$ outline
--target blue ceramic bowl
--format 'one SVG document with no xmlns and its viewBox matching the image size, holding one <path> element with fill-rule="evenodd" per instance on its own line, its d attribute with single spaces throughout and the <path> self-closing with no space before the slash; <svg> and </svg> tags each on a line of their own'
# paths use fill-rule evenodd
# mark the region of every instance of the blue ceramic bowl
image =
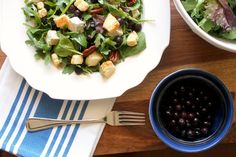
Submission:
<svg viewBox="0 0 236 157">
<path fill-rule="evenodd" d="M 215 76 L 207 72 L 197 69 L 184 69 L 175 72 L 169 75 L 162 80 L 157 86 L 154 90 L 151 97 L 149 107 L 149 115 L 152 126 L 156 134 L 165 144 L 174 149 L 179 151 L 186 152 L 197 152 L 201 151 L 206 150 L 214 146 L 222 140 L 229 131 L 233 120 L 233 100 L 232 96 L 224 84 Z M 164 126 L 162 119 L 160 116 L 160 112 L 159 108 L 163 95 L 166 91 L 174 82 L 183 81 L 183 79 L 199 81 L 204 82 L 208 86 L 212 87 L 216 91 L 221 102 L 219 106 L 217 107 L 215 115 L 213 118 L 212 128 L 208 136 L 202 139 L 193 141 L 188 141 L 178 138 L 174 137 Z"/>
</svg>

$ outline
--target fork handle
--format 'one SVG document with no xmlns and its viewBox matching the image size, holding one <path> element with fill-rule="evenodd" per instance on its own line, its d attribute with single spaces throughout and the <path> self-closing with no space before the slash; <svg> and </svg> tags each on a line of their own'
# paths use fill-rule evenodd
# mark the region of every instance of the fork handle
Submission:
<svg viewBox="0 0 236 157">
<path fill-rule="evenodd" d="M 43 118 L 39 118 L 35 117 L 33 118 L 29 118 L 26 123 L 26 127 L 28 131 L 33 132 L 43 130 L 54 127 L 67 125 L 80 124 L 98 123 L 106 123 L 104 119 L 105 118 L 100 119 L 96 119 L 78 120 L 63 120 L 57 119 Z"/>
</svg>

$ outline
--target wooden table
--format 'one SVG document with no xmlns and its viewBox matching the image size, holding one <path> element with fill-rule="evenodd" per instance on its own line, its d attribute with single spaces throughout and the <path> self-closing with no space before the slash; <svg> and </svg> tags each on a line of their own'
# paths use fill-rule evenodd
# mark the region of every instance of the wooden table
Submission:
<svg viewBox="0 0 236 157">
<path fill-rule="evenodd" d="M 207 43 L 192 32 L 188 26 L 184 22 L 176 10 L 172 2 L 171 3 L 171 19 L 172 17 L 171 25 L 171 40 L 169 46 L 164 53 L 160 64 L 150 73 L 148 75 L 144 81 L 138 86 L 125 92 L 121 97 L 117 98 L 116 102 L 114 106 L 114 110 L 129 110 L 149 113 L 148 112 L 148 105 L 150 96 L 157 83 L 168 74 L 182 68 L 188 68 L 192 67 L 196 68 L 200 68 L 210 72 L 216 75 L 223 80 L 233 94 L 236 92 L 236 54 L 224 51 L 216 48 Z M 120 153 L 135 152 L 155 150 L 159 150 L 166 147 L 158 138 L 154 133 L 148 121 L 146 126 L 136 127 L 112 127 L 106 126 L 94 155 L 115 154 Z M 222 144 L 227 143 L 236 143 L 236 115 L 235 113 L 234 123 L 230 132 L 227 137 L 223 140 Z M 0 52 L 0 66 L 6 57 Z"/>
</svg>

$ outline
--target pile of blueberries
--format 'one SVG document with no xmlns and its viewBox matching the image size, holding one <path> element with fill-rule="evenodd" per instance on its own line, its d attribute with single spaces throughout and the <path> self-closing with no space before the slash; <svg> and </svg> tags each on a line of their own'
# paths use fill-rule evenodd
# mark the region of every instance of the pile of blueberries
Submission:
<svg viewBox="0 0 236 157">
<path fill-rule="evenodd" d="M 163 95 L 163 99 L 160 104 L 160 114 L 161 120 L 164 126 L 168 131 L 170 133 L 175 137 L 179 138 L 183 140 L 190 141 L 199 140 L 205 137 L 209 136 L 212 127 L 213 119 L 215 112 L 214 107 L 216 107 L 216 102 L 214 102 L 214 98 L 211 91 L 207 91 L 206 88 L 197 86 L 196 88 L 191 85 L 177 85 L 167 91 L 165 95 Z"/>
</svg>

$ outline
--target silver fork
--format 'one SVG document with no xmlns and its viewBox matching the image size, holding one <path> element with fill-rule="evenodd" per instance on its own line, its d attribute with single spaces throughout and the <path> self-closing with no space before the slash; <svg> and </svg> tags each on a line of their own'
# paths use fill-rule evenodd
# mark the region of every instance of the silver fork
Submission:
<svg viewBox="0 0 236 157">
<path fill-rule="evenodd" d="M 43 118 L 35 117 L 31 117 L 27 120 L 26 125 L 27 130 L 31 132 L 43 130 L 54 127 L 66 125 L 84 124 L 95 123 L 105 123 L 112 126 L 122 126 L 141 125 L 145 125 L 145 114 L 143 113 L 132 112 L 126 111 L 110 111 L 105 117 L 98 119 L 93 119 L 73 120 L 67 120 L 55 119 Z"/>
</svg>

